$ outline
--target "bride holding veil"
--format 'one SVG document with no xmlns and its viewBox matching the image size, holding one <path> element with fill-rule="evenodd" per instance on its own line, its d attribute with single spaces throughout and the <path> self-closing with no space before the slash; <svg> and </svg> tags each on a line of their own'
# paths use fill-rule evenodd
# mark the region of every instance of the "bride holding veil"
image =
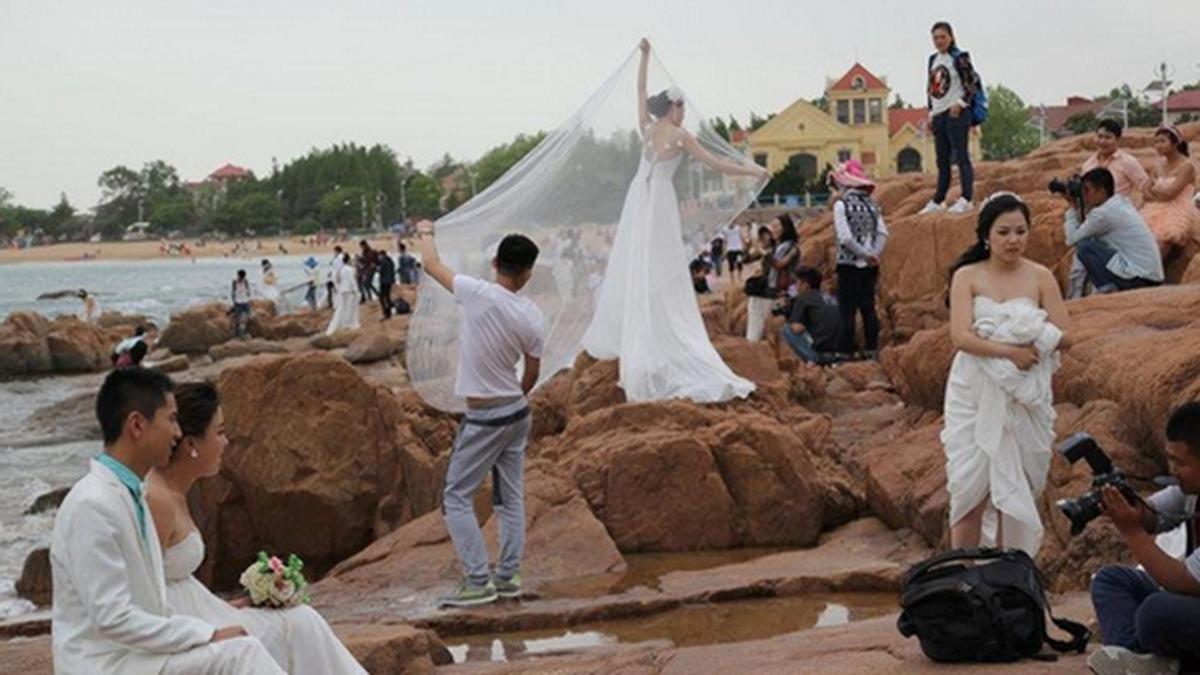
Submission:
<svg viewBox="0 0 1200 675">
<path fill-rule="evenodd" d="M 534 241 L 543 251 L 522 294 L 537 305 L 547 320 L 546 348 L 537 387 L 575 363 L 582 350 L 599 359 L 619 359 L 620 383 L 629 401 L 687 398 L 704 403 L 748 396 L 754 384 L 733 374 L 709 341 L 687 269 L 691 259 L 757 197 L 768 176 L 708 123 L 644 40 L 607 79 L 535 147 L 469 201 L 438 220 L 438 253 L 462 273 L 490 279 L 497 244 L 507 235 L 519 232 Z M 405 360 L 412 385 L 426 402 L 442 410 L 463 411 L 466 403 L 453 392 L 460 342 L 461 313 L 452 295 L 436 284 L 421 284 L 408 338 Z"/>
<path fill-rule="evenodd" d="M 581 342 L 586 352 L 599 359 L 619 359 L 620 385 L 629 401 L 688 398 L 698 402 L 717 402 L 750 395 L 755 385 L 733 373 L 711 344 L 702 320 L 688 270 L 689 258 L 682 239 L 680 208 L 674 185 L 675 172 L 686 154 L 723 174 L 765 178 L 768 173 L 756 164 L 743 164 L 713 156 L 682 125 L 685 112 L 683 93 L 674 87 L 647 97 L 647 70 L 650 52 L 649 41 L 642 39 L 637 85 L 639 128 L 642 133 L 642 152 L 638 170 L 627 192 L 593 318 Z"/>
</svg>

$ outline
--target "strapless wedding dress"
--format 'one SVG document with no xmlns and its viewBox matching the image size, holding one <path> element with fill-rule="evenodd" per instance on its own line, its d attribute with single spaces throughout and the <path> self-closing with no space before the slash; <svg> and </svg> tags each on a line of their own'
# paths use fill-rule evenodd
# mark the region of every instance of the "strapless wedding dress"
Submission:
<svg viewBox="0 0 1200 675">
<path fill-rule="evenodd" d="M 192 575 L 204 559 L 205 549 L 203 540 L 197 531 L 193 531 L 182 540 L 164 551 L 163 558 L 168 604 L 175 613 L 200 618 L 217 627 L 240 625 L 251 635 L 261 641 L 276 662 L 291 675 L 366 675 L 365 671 L 337 638 L 322 617 L 307 605 L 282 610 L 272 609 L 238 609 L 216 596 Z"/>
<path fill-rule="evenodd" d="M 711 343 L 702 319 L 690 276 L 688 256 L 682 240 L 680 209 L 673 180 L 682 158 L 682 147 L 660 152 L 644 147 L 638 170 L 628 190 L 592 320 L 581 344 L 590 355 L 601 360 L 619 359 L 619 383 L 629 402 L 685 398 L 702 403 L 748 397 L 756 385 L 732 372 Z"/>
<path fill-rule="evenodd" d="M 1004 547 L 1021 549 L 1036 557 L 1044 532 L 1035 501 L 1044 489 L 1050 461 L 1055 419 L 1051 381 L 1059 361 L 1056 349 L 1063 335 L 1034 300 L 1020 297 L 1001 303 L 980 295 L 973 300 L 974 332 L 982 338 L 1007 344 L 1032 344 L 1040 354 L 1039 364 L 1023 372 L 1007 358 L 979 357 L 959 350 L 954 359 L 945 391 L 944 426 L 941 436 L 946 455 L 947 487 L 950 494 L 950 524 L 955 523 L 986 499 L 990 500 L 984 515 L 982 546 L 994 545 L 998 526 L 1001 522 Z"/>
</svg>

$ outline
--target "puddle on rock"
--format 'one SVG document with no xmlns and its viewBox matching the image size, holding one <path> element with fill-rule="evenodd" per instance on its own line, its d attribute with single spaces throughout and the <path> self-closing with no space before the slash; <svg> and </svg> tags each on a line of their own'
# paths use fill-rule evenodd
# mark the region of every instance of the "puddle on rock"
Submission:
<svg viewBox="0 0 1200 675">
<path fill-rule="evenodd" d="M 723 550 L 674 553 L 645 553 L 624 555 L 628 571 L 622 574 L 606 574 L 539 583 L 536 590 L 537 596 L 542 599 L 587 598 L 615 595 L 639 586 L 654 590 L 659 590 L 660 577 L 673 572 L 705 570 L 744 562 L 795 549 L 777 548 L 740 548 Z"/>
<path fill-rule="evenodd" d="M 588 623 L 565 629 L 518 632 L 495 635 L 477 635 L 445 639 L 456 663 L 510 661 L 567 651 L 573 651 L 616 644 L 633 644 L 654 641 L 668 641 L 679 647 L 750 641 L 822 626 L 833 626 L 889 614 L 897 610 L 897 595 L 890 593 L 845 593 L 750 600 L 690 605 L 654 615 L 625 620 Z"/>
</svg>

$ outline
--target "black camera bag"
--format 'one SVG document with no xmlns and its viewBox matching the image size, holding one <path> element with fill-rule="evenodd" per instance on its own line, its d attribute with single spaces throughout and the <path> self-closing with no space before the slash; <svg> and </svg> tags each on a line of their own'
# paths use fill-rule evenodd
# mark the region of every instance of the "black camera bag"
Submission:
<svg viewBox="0 0 1200 675">
<path fill-rule="evenodd" d="M 966 548 L 947 551 L 912 567 L 906 575 L 901 590 L 901 614 L 898 620 L 899 631 L 906 637 L 916 635 L 926 656 L 938 662 L 1008 662 L 1037 657 L 1046 643 L 1058 652 L 1084 652 L 1091 633 L 1084 625 L 1072 621 L 1050 617 L 1054 624 L 1073 636 L 1069 642 L 1056 640 L 1047 636 L 1045 618 L 1049 612 L 1042 577 L 1033 560 L 1023 551 L 1012 549 Z M 962 564 L 974 560 L 974 565 Z"/>
</svg>

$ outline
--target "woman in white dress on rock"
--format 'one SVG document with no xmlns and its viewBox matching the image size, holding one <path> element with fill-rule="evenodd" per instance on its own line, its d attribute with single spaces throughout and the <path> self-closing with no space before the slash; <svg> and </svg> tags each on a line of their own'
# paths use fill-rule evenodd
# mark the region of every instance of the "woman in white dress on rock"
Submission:
<svg viewBox="0 0 1200 675">
<path fill-rule="evenodd" d="M 349 329 L 356 329 L 360 328 L 358 283 L 354 266 L 351 262 L 349 254 L 342 254 L 342 264 L 335 268 L 333 280 L 335 293 L 337 297 L 334 314 L 325 332 L 326 335 L 331 335 L 340 330 Z"/>
<path fill-rule="evenodd" d="M 717 402 L 750 395 L 755 385 L 731 372 L 711 343 L 701 317 L 689 274 L 689 256 L 683 247 L 680 208 L 672 179 L 685 154 L 722 173 L 760 178 L 766 174 L 762 167 L 719 159 L 704 149 L 694 135 L 681 127 L 684 116 L 684 96 L 673 88 L 649 98 L 647 94 L 647 74 L 650 44 L 643 39 L 638 76 L 638 106 L 643 145 L 638 171 L 628 190 L 594 314 L 581 345 L 597 359 L 619 359 L 619 383 L 629 401 L 688 398 L 698 402 Z"/>
<path fill-rule="evenodd" d="M 1017 548 L 1036 556 L 1043 532 L 1036 502 L 1044 487 L 1049 466 L 1055 416 L 1050 380 L 1058 365 L 1058 350 L 1068 346 L 1068 313 L 1055 277 L 1048 269 L 1024 257 L 1029 233 L 1030 209 L 1015 194 L 1000 193 L 988 199 L 979 213 L 976 243 L 961 256 L 952 269 L 950 296 L 950 333 L 956 352 L 945 391 L 943 442 L 946 455 L 947 487 L 950 494 L 951 547 L 984 546 Z"/>
<path fill-rule="evenodd" d="M 192 575 L 204 558 L 204 543 L 188 509 L 187 495 L 195 480 L 215 475 L 220 470 L 222 454 L 228 443 L 217 393 L 212 385 L 205 383 L 188 383 L 180 386 L 175 393 L 178 409 L 178 420 L 183 436 L 165 467 L 152 469 L 146 479 L 146 497 L 156 531 L 162 544 L 168 604 L 175 613 L 196 617 L 217 625 L 241 625 L 252 636 L 260 640 L 280 667 L 292 675 L 334 675 L 366 673 L 317 612 L 307 605 L 286 609 L 260 609 L 249 607 L 248 597 L 231 604 L 217 597 Z"/>
<path fill-rule="evenodd" d="M 261 262 L 261 271 L 262 277 L 259 291 L 262 299 L 268 300 L 275 304 L 277 311 L 282 311 L 281 302 L 281 294 L 277 282 L 277 276 L 269 260 L 263 259 Z"/>
</svg>

